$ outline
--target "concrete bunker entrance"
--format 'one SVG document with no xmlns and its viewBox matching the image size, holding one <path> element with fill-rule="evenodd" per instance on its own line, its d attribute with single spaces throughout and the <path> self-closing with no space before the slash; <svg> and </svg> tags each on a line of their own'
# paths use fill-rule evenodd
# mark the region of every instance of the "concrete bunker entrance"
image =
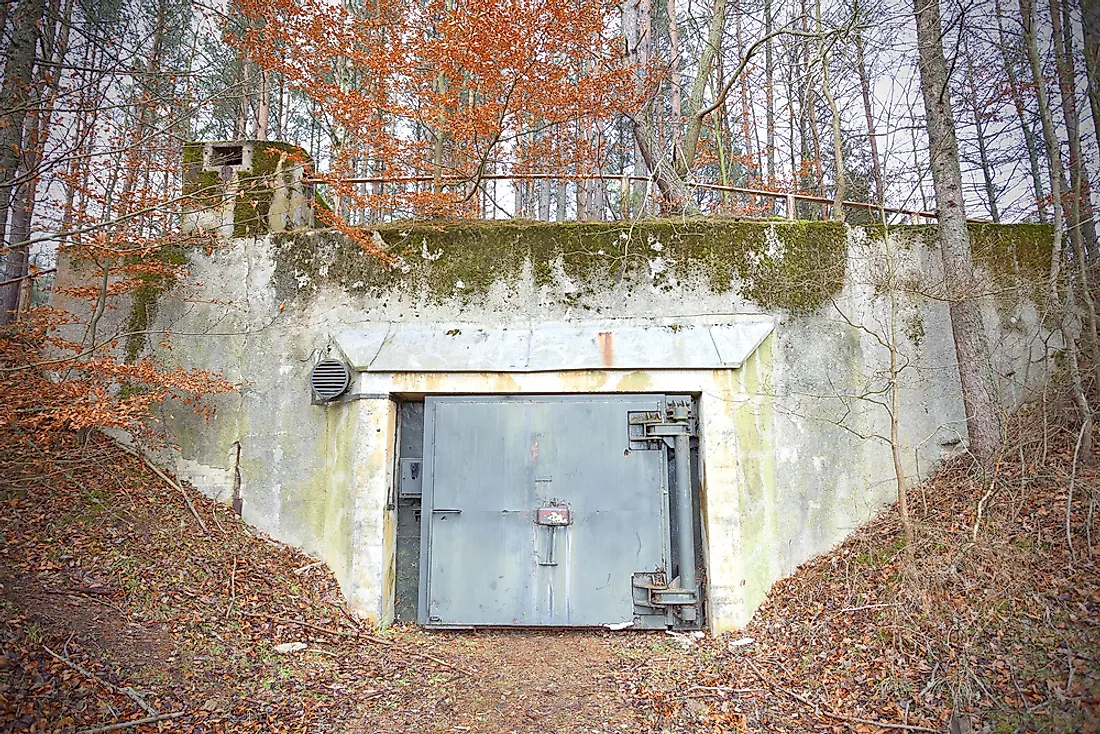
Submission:
<svg viewBox="0 0 1100 734">
<path fill-rule="evenodd" d="M 616 394 L 551 394 L 432 395 L 399 399 L 392 505 L 396 512 L 395 618 L 433 627 L 517 626 L 593 627 L 648 629 L 694 629 L 705 625 L 705 564 L 701 505 L 702 483 L 698 395 Z"/>
</svg>

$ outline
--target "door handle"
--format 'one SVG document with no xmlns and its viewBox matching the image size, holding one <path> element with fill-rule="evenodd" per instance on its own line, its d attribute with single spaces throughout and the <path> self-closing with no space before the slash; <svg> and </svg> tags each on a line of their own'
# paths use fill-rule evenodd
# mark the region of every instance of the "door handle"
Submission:
<svg viewBox="0 0 1100 734">
<path fill-rule="evenodd" d="M 433 508 L 432 511 L 433 514 L 459 514 L 463 511 L 461 509 L 443 508 Z"/>
</svg>

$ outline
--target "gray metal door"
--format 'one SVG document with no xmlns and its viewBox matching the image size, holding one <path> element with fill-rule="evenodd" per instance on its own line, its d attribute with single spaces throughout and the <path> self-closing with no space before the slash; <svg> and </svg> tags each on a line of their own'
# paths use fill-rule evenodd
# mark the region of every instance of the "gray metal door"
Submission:
<svg viewBox="0 0 1100 734">
<path fill-rule="evenodd" d="M 423 487 L 420 622 L 429 625 L 610 625 L 634 620 L 633 574 L 668 571 L 668 475 L 666 451 L 630 450 L 628 413 L 662 410 L 663 396 L 625 396 L 477 397 L 428 397 L 425 406 L 425 458 Z"/>
</svg>

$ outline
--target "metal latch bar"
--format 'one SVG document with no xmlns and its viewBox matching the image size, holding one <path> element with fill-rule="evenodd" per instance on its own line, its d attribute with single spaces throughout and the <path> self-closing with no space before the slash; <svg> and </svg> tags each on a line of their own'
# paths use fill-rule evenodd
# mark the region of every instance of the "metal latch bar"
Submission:
<svg viewBox="0 0 1100 734">
<path fill-rule="evenodd" d="M 653 588 L 649 588 L 649 597 L 650 603 L 654 606 L 692 606 L 696 604 L 697 600 L 696 591 L 676 588 L 665 588 L 661 589 Z"/>
</svg>

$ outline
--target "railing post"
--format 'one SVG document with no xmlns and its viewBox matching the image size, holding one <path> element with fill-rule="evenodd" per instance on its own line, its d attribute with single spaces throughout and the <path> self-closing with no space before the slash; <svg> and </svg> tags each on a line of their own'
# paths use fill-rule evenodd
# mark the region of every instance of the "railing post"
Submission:
<svg viewBox="0 0 1100 734">
<path fill-rule="evenodd" d="M 632 219 L 632 210 L 630 198 L 631 195 L 629 175 L 624 172 L 621 176 L 620 185 L 620 200 L 621 217 L 626 220 Z"/>
<path fill-rule="evenodd" d="M 786 196 L 786 218 L 789 220 L 793 220 L 797 219 L 796 199 L 793 193 L 788 193 Z"/>
</svg>

